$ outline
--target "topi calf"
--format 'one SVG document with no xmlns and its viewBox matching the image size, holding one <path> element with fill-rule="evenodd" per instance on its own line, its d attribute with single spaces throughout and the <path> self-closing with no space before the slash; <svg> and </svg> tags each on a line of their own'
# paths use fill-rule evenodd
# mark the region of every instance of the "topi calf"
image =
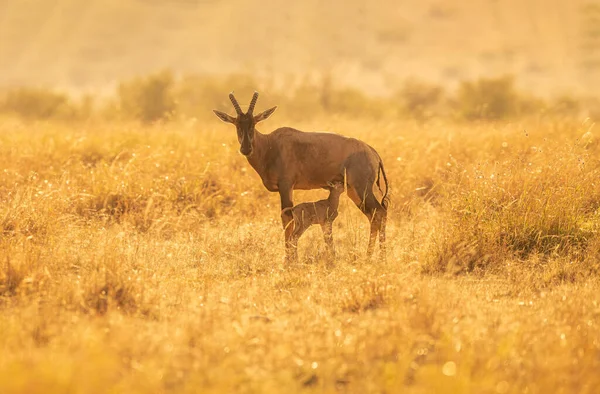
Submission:
<svg viewBox="0 0 600 394">
<path fill-rule="evenodd" d="M 324 236 L 325 241 L 331 253 L 334 253 L 332 227 L 334 221 L 338 215 L 339 198 L 344 191 L 344 185 L 342 182 L 330 183 L 330 193 L 327 199 L 320 200 L 315 202 L 308 202 L 299 204 L 291 208 L 287 208 L 284 210 L 291 210 L 293 221 L 288 224 L 293 226 L 292 237 L 295 245 L 306 230 L 313 225 L 317 224 L 321 226 Z"/>
</svg>

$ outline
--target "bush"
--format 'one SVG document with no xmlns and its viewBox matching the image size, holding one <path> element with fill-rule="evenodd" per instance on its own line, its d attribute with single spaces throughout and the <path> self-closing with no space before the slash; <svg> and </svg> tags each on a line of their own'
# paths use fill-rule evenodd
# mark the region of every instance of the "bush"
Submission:
<svg viewBox="0 0 600 394">
<path fill-rule="evenodd" d="M 432 117 L 435 113 L 440 111 L 444 93 L 443 89 L 439 86 L 416 81 L 409 79 L 395 95 L 395 99 L 399 104 L 403 113 L 414 117 L 419 120 L 425 120 Z"/>
<path fill-rule="evenodd" d="M 279 117 L 288 119 L 292 122 L 305 120 L 307 116 L 336 115 L 345 117 L 390 118 L 410 116 L 419 121 L 426 121 L 434 116 L 447 117 L 453 113 L 466 120 L 499 120 L 534 113 L 545 107 L 549 114 L 571 116 L 586 114 L 594 119 L 600 118 L 600 105 L 597 100 L 566 96 L 559 97 L 545 104 L 542 100 L 517 91 L 512 77 L 484 78 L 473 81 L 463 81 L 453 98 L 447 95 L 442 86 L 408 79 L 391 97 L 373 97 L 361 90 L 337 84 L 329 73 L 317 79 L 313 76 L 298 77 L 290 76 L 276 86 L 250 74 L 209 75 L 188 75 L 176 80 L 171 72 L 165 71 L 125 81 L 120 84 L 115 95 L 101 113 L 103 119 L 136 119 L 146 123 L 171 119 L 174 115 L 214 120 L 212 109 L 231 111 L 232 107 L 227 96 L 229 92 L 234 91 L 243 109 L 247 106 L 254 90 L 262 93 L 257 111 L 277 105 Z M 76 102 L 65 94 L 46 89 L 21 88 L 7 92 L 0 102 L 0 112 L 16 114 L 26 119 L 86 119 L 95 115 L 96 97 L 86 96 Z"/>
<path fill-rule="evenodd" d="M 176 103 L 174 91 L 174 78 L 170 72 L 165 71 L 142 78 L 137 78 L 127 82 L 121 83 L 118 89 L 118 94 L 119 110 L 123 116 L 137 119 L 144 122 L 152 122 L 162 120 L 166 120 L 172 117 L 176 108 Z"/>
<path fill-rule="evenodd" d="M 467 81 L 462 82 L 459 88 L 455 103 L 457 111 L 461 117 L 470 120 L 494 120 L 503 119 L 517 115 L 519 113 L 520 105 L 519 97 L 515 89 L 513 77 L 508 76 L 497 78 L 482 78 L 473 82 Z"/>
<path fill-rule="evenodd" d="M 71 103 L 67 95 L 46 89 L 36 88 L 28 88 L 24 87 L 9 91 L 6 96 L 0 108 L 1 112 L 12 113 L 18 115 L 24 118 L 33 120 L 55 118 L 71 118 L 75 117 L 77 110 Z"/>
<path fill-rule="evenodd" d="M 362 92 L 356 89 L 346 88 L 348 89 L 340 89 L 332 91 L 329 100 L 327 111 L 336 114 L 373 117 L 379 118 L 385 114 L 386 107 L 385 103 L 381 102 L 366 95 Z"/>
</svg>

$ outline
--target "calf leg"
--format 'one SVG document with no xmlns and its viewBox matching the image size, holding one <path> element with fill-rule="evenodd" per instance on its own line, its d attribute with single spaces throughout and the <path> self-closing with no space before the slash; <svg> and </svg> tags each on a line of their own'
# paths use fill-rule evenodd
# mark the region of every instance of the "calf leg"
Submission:
<svg viewBox="0 0 600 394">
<path fill-rule="evenodd" d="M 293 228 L 293 229 L 291 237 L 291 244 L 294 246 L 295 250 L 295 256 L 297 260 L 297 248 L 298 242 L 301 237 L 307 229 L 306 223 L 300 218 L 294 216 L 293 221 L 293 223 L 289 225 L 294 227 Z"/>
<path fill-rule="evenodd" d="M 293 236 L 294 232 L 295 224 L 291 208 L 293 207 L 292 196 L 292 187 L 290 186 L 283 187 L 280 184 L 279 189 L 281 201 L 281 212 L 282 224 L 284 229 L 285 251 L 285 259 L 288 264 L 297 261 L 297 239 Z"/>
</svg>

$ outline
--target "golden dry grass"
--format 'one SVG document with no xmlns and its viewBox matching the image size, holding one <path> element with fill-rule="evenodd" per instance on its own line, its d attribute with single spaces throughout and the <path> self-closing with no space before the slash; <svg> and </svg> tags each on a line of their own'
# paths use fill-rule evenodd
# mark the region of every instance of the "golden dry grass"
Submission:
<svg viewBox="0 0 600 394">
<path fill-rule="evenodd" d="M 320 229 L 309 230 L 300 242 L 301 265 L 284 267 L 278 195 L 268 193 L 237 149 L 234 131 L 221 123 L 176 123 L 143 127 L 133 123 L 25 123 L 10 118 L 0 121 L 0 393 L 202 392 L 466 392 L 491 393 L 594 392 L 600 384 L 600 310 L 598 212 L 600 201 L 598 143 L 590 124 L 576 119 L 528 119 L 511 123 L 455 123 L 437 120 L 422 124 L 398 121 L 347 120 L 326 117 L 293 124 L 308 131 L 326 129 L 361 138 L 376 147 L 383 157 L 393 190 L 388 226 L 388 263 L 364 261 L 368 222 L 345 196 L 334 228 L 338 257 L 335 268 L 326 268 Z M 321 192 L 296 193 L 296 202 L 323 197 Z M 265 131 L 288 122 L 275 116 L 261 128 Z"/>
</svg>

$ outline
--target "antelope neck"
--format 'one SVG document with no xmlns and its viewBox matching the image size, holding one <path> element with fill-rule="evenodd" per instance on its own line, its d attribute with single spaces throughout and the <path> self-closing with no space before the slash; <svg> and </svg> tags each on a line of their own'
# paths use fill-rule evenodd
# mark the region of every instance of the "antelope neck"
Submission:
<svg viewBox="0 0 600 394">
<path fill-rule="evenodd" d="M 249 163 L 257 172 L 257 173 L 262 174 L 265 168 L 265 156 L 269 148 L 269 140 L 268 135 L 262 134 L 255 129 L 254 132 L 254 138 L 252 146 L 252 153 L 246 157 Z"/>
</svg>

